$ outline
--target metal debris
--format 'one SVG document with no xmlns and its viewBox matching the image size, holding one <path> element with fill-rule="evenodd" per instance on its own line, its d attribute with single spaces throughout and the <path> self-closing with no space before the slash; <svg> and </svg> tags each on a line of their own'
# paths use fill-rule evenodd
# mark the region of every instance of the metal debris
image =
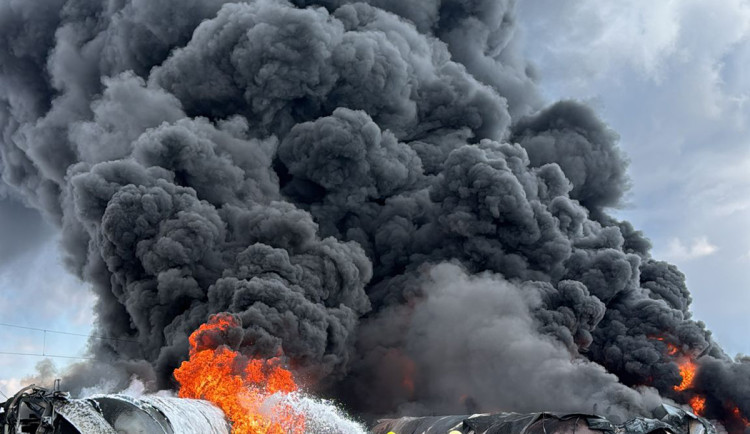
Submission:
<svg viewBox="0 0 750 434">
<path fill-rule="evenodd" d="M 636 418 L 621 424 L 616 424 L 601 416 L 586 414 L 536 413 L 523 414 L 513 413 L 477 414 L 473 415 L 433 417 L 409 417 L 381 420 L 372 430 L 372 434 L 440 434 L 452 432 L 463 434 L 567 434 L 571 433 L 582 434 L 717 434 L 716 428 L 707 420 L 692 413 L 669 405 L 663 405 L 654 410 L 654 418 Z"/>
<path fill-rule="evenodd" d="M 33 386 L 28 386 L 1 405 L 0 416 L 0 433 L 5 434 L 30 433 L 45 434 L 229 434 L 231 429 L 222 412 L 208 402 L 198 400 L 151 396 L 146 396 L 137 398 L 121 395 L 99 395 L 84 399 L 73 399 L 66 393 Z"/>
</svg>

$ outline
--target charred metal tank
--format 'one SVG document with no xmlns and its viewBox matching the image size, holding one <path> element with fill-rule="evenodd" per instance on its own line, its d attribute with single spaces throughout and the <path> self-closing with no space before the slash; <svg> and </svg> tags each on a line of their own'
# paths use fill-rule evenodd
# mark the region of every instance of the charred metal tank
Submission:
<svg viewBox="0 0 750 434">
<path fill-rule="evenodd" d="M 71 399 L 67 393 L 29 385 L 0 406 L 0 434 L 230 434 L 231 428 L 222 411 L 206 401 L 155 396 L 133 397 L 122 395 L 98 395 L 83 399 Z M 673 406 L 664 405 L 654 410 L 654 418 L 637 418 L 618 425 L 603 417 L 587 414 L 531 413 L 527 414 L 505 413 L 433 417 L 409 417 L 382 420 L 371 430 L 372 434 L 611 434 L 718 434 L 710 421 Z M 337 429 L 320 431 L 311 424 L 311 434 L 350 434 Z"/>
<path fill-rule="evenodd" d="M 694 414 L 669 405 L 664 405 L 654 410 L 654 418 L 636 418 L 621 424 L 616 424 L 600 416 L 585 414 L 536 413 L 526 414 L 511 413 L 481 414 L 458 416 L 428 417 L 409 417 L 381 420 L 372 430 L 372 434 L 425 434 L 429 433 L 452 434 L 633 434 L 717 434 L 716 429 L 709 421 Z"/>
<path fill-rule="evenodd" d="M 122 395 L 99 395 L 84 399 L 71 399 L 67 393 L 30 386 L 19 392 L 0 406 L 0 433 L 7 434 L 34 433 L 40 434 L 229 434 L 231 429 L 222 412 L 208 402 L 197 400 L 152 396 L 136 398 Z"/>
</svg>

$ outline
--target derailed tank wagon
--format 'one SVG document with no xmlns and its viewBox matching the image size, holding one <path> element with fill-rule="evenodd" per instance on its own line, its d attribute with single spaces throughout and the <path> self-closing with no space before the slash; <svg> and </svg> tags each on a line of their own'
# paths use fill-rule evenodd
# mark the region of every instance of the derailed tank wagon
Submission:
<svg viewBox="0 0 750 434">
<path fill-rule="evenodd" d="M 231 434 L 231 427 L 222 411 L 206 401 L 168 397 L 153 396 L 133 397 L 122 395 L 97 395 L 83 399 L 71 399 L 68 393 L 32 386 L 28 386 L 0 405 L 0 434 Z M 668 405 L 662 405 L 653 411 L 653 418 L 635 418 L 619 425 L 601 416 L 587 414 L 537 413 L 500 413 L 450 416 L 408 417 L 381 420 L 369 431 L 373 434 L 610 434 L 718 434 L 709 421 L 690 412 Z M 307 434 L 351 434 L 327 430 L 320 432 L 317 424 L 309 424 Z"/>
<path fill-rule="evenodd" d="M 560 434 L 717 434 L 716 428 L 707 420 L 673 406 L 663 405 L 654 410 L 654 418 L 636 418 L 621 424 L 616 424 L 600 416 L 587 414 L 531 413 L 524 414 L 510 413 L 481 414 L 458 416 L 424 417 L 409 417 L 381 420 L 372 430 L 372 434 Z"/>
<path fill-rule="evenodd" d="M 3 404 L 0 410 L 0 433 L 5 434 L 31 433 L 36 434 L 229 434 L 231 429 L 222 412 L 208 402 L 196 400 L 154 396 L 135 398 L 122 395 L 100 395 L 82 399 L 71 399 L 67 393 L 30 386 L 23 389 Z"/>
</svg>

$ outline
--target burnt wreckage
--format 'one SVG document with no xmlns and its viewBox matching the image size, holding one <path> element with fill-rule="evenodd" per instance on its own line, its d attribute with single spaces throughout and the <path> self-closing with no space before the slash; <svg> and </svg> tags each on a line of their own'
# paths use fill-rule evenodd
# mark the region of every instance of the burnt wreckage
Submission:
<svg viewBox="0 0 750 434">
<path fill-rule="evenodd" d="M 188 399 L 148 396 L 136 398 L 122 395 L 98 395 L 83 399 L 71 399 L 68 393 L 32 386 L 23 389 L 0 406 L 0 434 L 18 434 L 22 433 L 51 434 L 230 434 L 231 427 L 219 409 L 204 401 Z M 524 414 L 512 413 L 480 414 L 468 416 L 412 417 L 382 420 L 371 430 L 372 434 L 602 434 L 718 434 L 709 421 L 694 414 L 668 405 L 662 405 L 654 411 L 654 418 L 636 418 L 621 424 L 616 424 L 601 416 L 581 414 L 537 413 Z"/>
<path fill-rule="evenodd" d="M 654 418 L 634 418 L 622 424 L 616 424 L 601 416 L 584 414 L 538 413 L 521 414 L 515 413 L 478 414 L 469 416 L 413 417 L 381 420 L 372 430 L 373 434 L 550 434 L 717 434 L 716 429 L 709 421 L 684 410 L 668 405 L 663 405 L 654 410 Z"/>
<path fill-rule="evenodd" d="M 45 434 L 229 434 L 231 430 L 221 410 L 204 401 L 187 399 L 153 396 L 146 396 L 138 398 L 121 395 L 99 395 L 84 399 L 71 399 L 68 393 L 32 386 L 23 389 L 6 402 L 0 405 L 0 434 L 19 434 L 24 433 Z"/>
</svg>

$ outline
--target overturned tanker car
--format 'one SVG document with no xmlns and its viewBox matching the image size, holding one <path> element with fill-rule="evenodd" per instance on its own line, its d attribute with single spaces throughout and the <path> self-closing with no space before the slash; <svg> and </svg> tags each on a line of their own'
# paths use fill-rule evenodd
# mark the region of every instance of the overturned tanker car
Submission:
<svg viewBox="0 0 750 434">
<path fill-rule="evenodd" d="M 99 395 L 84 399 L 71 399 L 68 393 L 32 386 L 23 389 L 0 406 L 0 434 L 33 433 L 38 434 L 229 434 L 231 430 L 221 410 L 204 401 L 166 397 L 146 396 L 137 398 L 121 395 Z"/>
<path fill-rule="evenodd" d="M 585 414 L 536 413 L 526 414 L 511 413 L 479 414 L 468 416 L 419 417 L 409 417 L 382 420 L 372 429 L 372 434 L 425 434 L 429 433 L 452 434 L 633 434 L 717 434 L 716 429 L 709 421 L 694 414 L 669 405 L 663 405 L 654 410 L 654 418 L 636 418 L 621 424 L 616 424 L 600 416 Z"/>
</svg>

